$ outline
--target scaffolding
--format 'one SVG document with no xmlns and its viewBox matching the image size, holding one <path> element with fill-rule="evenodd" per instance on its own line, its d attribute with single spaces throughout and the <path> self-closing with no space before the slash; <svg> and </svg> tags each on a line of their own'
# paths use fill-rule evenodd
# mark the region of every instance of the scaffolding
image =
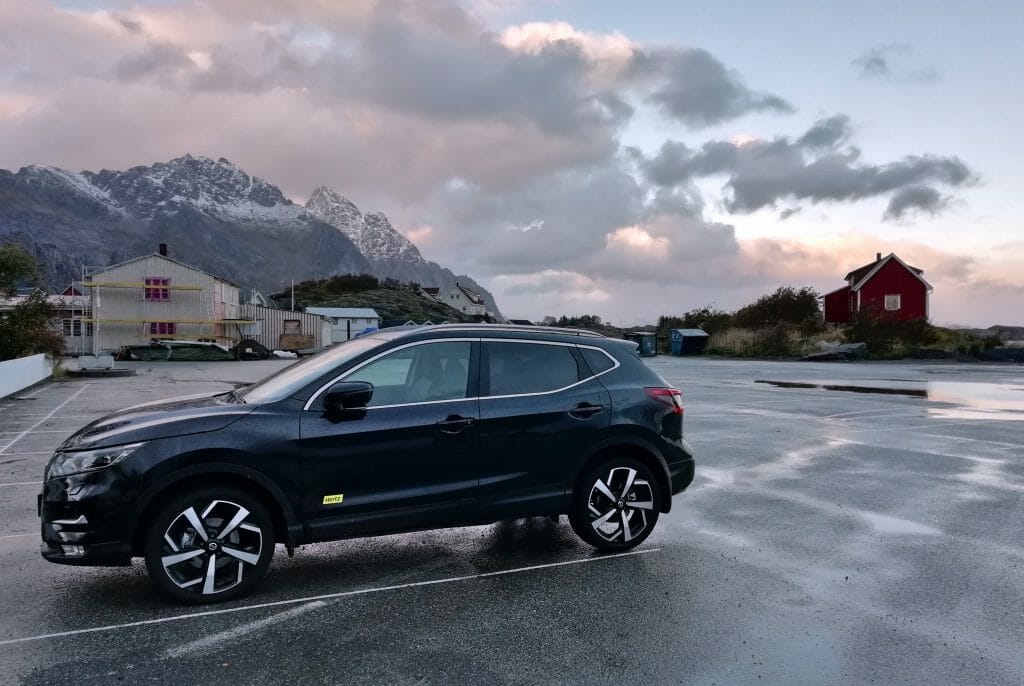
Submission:
<svg viewBox="0 0 1024 686">
<path fill-rule="evenodd" d="M 81 280 L 72 284 L 84 291 L 88 290 L 90 296 L 78 298 L 72 304 L 72 333 L 78 329 L 82 334 L 76 341 L 74 353 L 82 354 L 99 352 L 101 325 L 140 325 L 142 329 L 138 336 L 139 341 L 164 340 L 179 338 L 177 330 L 174 334 L 152 332 L 150 324 L 199 325 L 197 340 L 228 341 L 239 340 L 249 334 L 242 327 L 256 325 L 255 319 L 218 317 L 213 293 L 207 293 L 202 286 L 168 284 L 156 286 L 142 282 L 94 281 L 91 276 L 108 268 L 88 266 L 82 266 Z M 200 292 L 199 305 L 202 311 L 202 318 L 169 316 L 113 317 L 96 316 L 102 310 L 101 291 L 108 288 L 141 290 L 156 288 L 168 291 L 185 291 Z M 91 339 L 91 350 L 84 350 L 87 331 Z M 235 335 L 226 335 L 228 326 L 235 326 Z M 143 297 L 142 304 L 143 313 L 148 309 L 147 302 Z M 203 330 L 209 325 L 212 329 L 209 333 Z M 216 331 L 219 325 L 221 332 Z"/>
</svg>

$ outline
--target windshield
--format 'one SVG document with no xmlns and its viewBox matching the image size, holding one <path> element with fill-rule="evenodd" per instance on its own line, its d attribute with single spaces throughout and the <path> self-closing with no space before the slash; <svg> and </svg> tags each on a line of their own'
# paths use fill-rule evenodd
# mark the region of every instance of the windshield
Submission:
<svg viewBox="0 0 1024 686">
<path fill-rule="evenodd" d="M 277 401 L 287 397 L 322 375 L 365 352 L 384 344 L 390 338 L 386 336 L 358 337 L 334 346 L 285 368 L 239 391 L 238 396 L 246 403 L 254 404 Z"/>
</svg>

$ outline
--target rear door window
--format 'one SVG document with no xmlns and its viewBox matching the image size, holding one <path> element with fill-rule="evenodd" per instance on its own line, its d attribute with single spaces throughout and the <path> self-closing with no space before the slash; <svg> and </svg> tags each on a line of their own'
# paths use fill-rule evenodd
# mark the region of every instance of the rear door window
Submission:
<svg viewBox="0 0 1024 686">
<path fill-rule="evenodd" d="M 591 375 L 580 368 L 571 346 L 521 342 L 488 342 L 487 346 L 489 363 L 487 376 L 489 396 L 502 396 L 552 392 L 572 385 Z"/>
</svg>

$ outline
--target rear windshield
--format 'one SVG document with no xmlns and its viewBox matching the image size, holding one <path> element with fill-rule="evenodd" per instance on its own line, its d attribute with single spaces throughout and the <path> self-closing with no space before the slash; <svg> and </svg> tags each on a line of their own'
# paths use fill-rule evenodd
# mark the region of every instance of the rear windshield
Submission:
<svg viewBox="0 0 1024 686">
<path fill-rule="evenodd" d="M 257 404 L 276 401 L 286 398 L 321 376 L 362 354 L 386 343 L 389 337 L 379 336 L 369 336 L 353 339 L 334 346 L 285 368 L 241 390 L 238 394 L 245 403 Z"/>
</svg>

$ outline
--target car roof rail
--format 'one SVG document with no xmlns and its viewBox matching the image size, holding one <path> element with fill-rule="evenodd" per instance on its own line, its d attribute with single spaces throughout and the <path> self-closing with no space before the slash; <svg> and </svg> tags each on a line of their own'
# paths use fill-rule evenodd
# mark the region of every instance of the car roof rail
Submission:
<svg viewBox="0 0 1024 686">
<path fill-rule="evenodd" d="M 453 323 L 451 324 L 442 324 L 420 327 L 445 330 L 478 330 L 497 331 L 543 333 L 551 334 L 584 336 L 588 337 L 607 338 L 603 334 L 584 329 L 580 329 L 561 327 L 554 327 L 534 325 L 521 325 L 478 323 Z"/>
</svg>

